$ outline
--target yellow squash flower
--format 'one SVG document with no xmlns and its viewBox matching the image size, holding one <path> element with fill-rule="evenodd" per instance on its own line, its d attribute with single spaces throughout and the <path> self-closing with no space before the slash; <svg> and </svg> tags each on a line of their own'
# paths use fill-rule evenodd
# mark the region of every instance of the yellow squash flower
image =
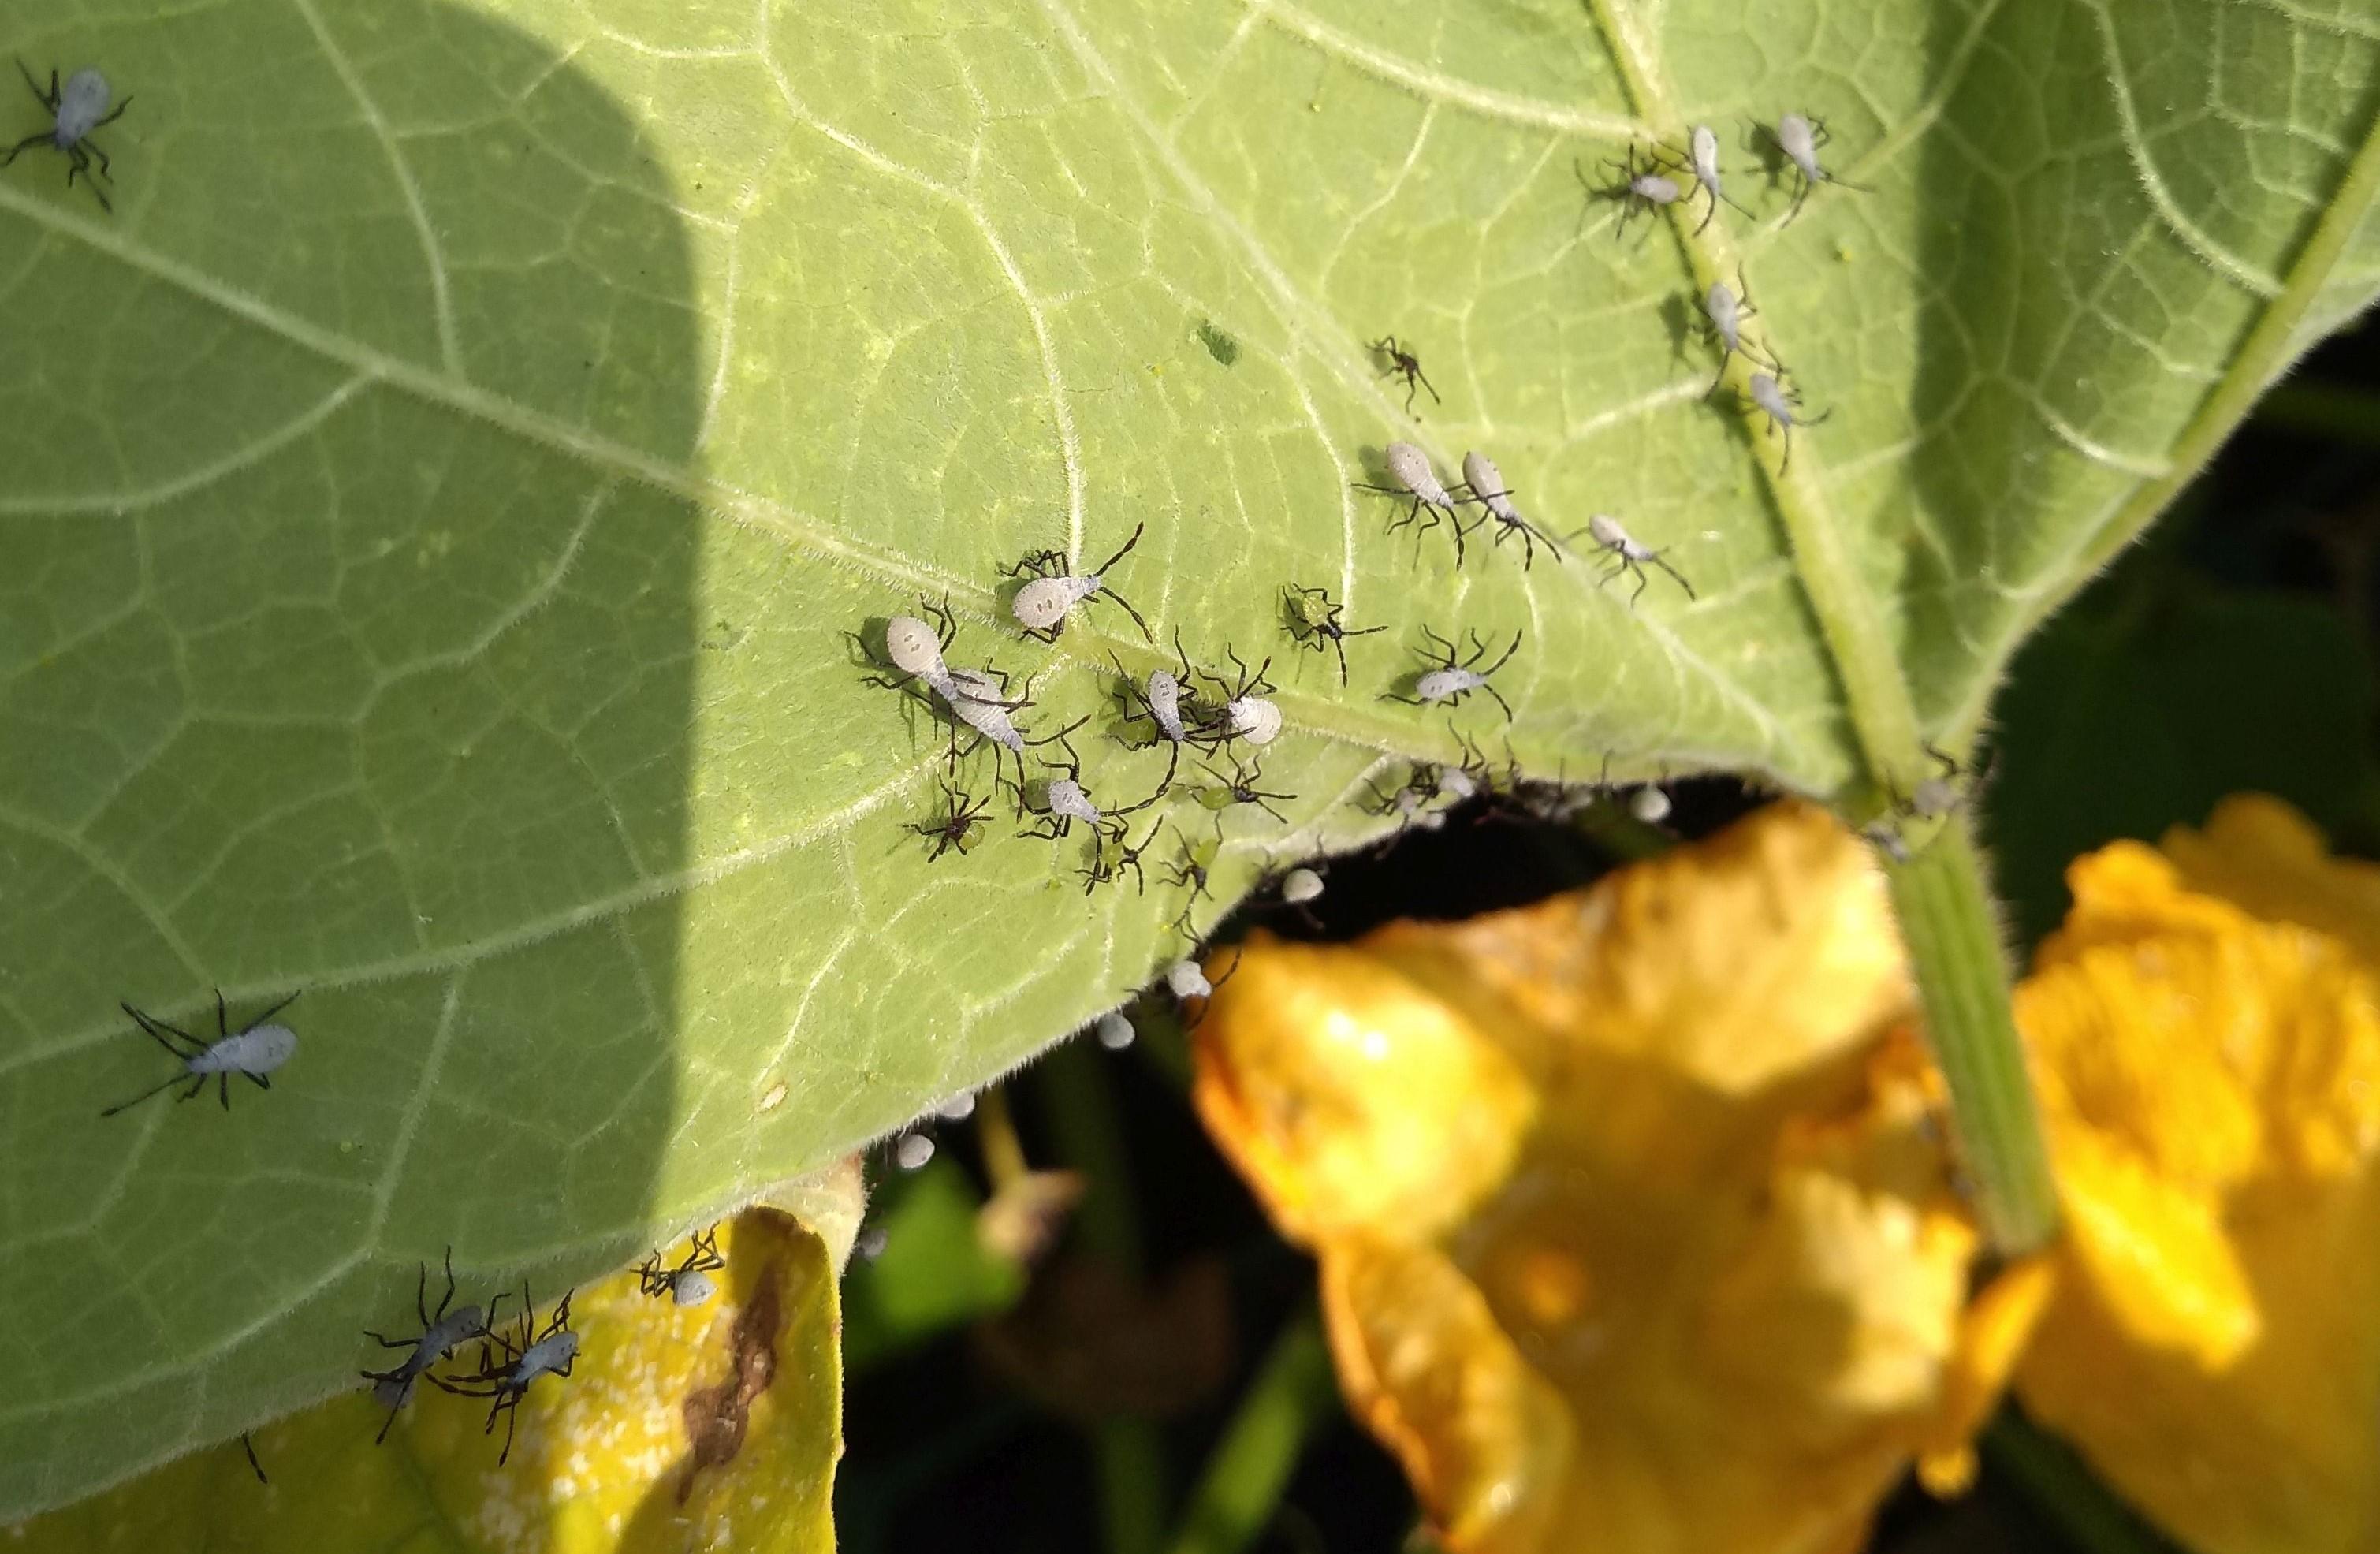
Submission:
<svg viewBox="0 0 2380 1554">
<path fill-rule="evenodd" d="M 1920 1455 L 1937 1484 L 1956 1484 L 2044 1286 L 2031 1266 L 1971 1304 L 1968 1281 L 1977 1239 L 1946 1174 L 1932 1078 L 1907 1029 L 1912 997 L 1884 892 L 1863 846 L 1816 807 L 1784 803 L 1712 840 L 1537 905 L 1446 927 L 1394 925 L 1347 947 L 1253 941 L 1198 1030 L 1195 1097 L 1204 1118 L 1290 1237 L 1316 1251 L 1331 1346 L 1350 1404 L 1401 1460 L 1443 1538 L 1464 1554 L 1577 1549 L 1793 1554 L 1856 1548 L 1877 1501 Z"/>
<path fill-rule="evenodd" d="M 2034 1417 L 2071 1438 L 2104 1477 L 2200 1554 L 2346 1554 L 2380 1549 L 2380 868 L 2330 860 L 2318 832 L 2276 800 L 2228 800 L 2203 832 L 2174 832 L 2158 851 L 2124 843 L 2079 861 L 2069 873 L 2076 905 L 2017 997 L 2058 1163 L 2068 1231 L 2059 1288 L 2019 1372 L 2020 1395 Z"/>
</svg>

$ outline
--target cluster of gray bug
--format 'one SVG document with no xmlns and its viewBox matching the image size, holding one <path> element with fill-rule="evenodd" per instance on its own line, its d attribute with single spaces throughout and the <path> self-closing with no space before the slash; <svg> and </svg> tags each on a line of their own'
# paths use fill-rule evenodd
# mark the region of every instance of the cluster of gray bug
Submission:
<svg viewBox="0 0 2380 1554">
<path fill-rule="evenodd" d="M 374 1442 L 381 1441 L 420 1380 L 454 1395 L 491 1401 L 485 1432 L 502 1416 L 508 1427 L 498 1464 L 508 1461 L 519 1403 L 537 1378 L 571 1376 L 578 1352 L 579 1336 L 569 1326 L 572 1293 L 565 1293 L 540 1327 L 527 1281 L 522 1285 L 520 1316 L 512 1324 L 498 1325 L 497 1312 L 509 1292 L 500 1292 L 484 1305 L 452 1305 L 455 1291 L 450 1247 L 445 1262 L 445 1291 L 434 1311 L 426 1305 L 427 1266 L 421 1265 L 417 1288 L 418 1332 L 396 1340 L 367 1329 L 363 1335 L 406 1356 L 393 1367 L 359 1373 L 388 1414 Z M 177 1062 L 178 1069 L 147 1090 L 100 1111 L 110 1118 L 177 1085 L 179 1102 L 200 1096 L 212 1080 L 223 1110 L 229 1111 L 230 1079 L 238 1075 L 262 1090 L 297 1051 L 299 1038 L 292 1027 L 274 1019 L 300 995 L 292 992 L 234 1031 L 230 1028 L 226 1001 L 217 989 L 217 1036 L 210 1040 L 126 1002 L 119 1005 L 139 1029 Z M 686 1257 L 671 1267 L 658 1250 L 638 1269 L 640 1293 L 685 1306 L 706 1302 L 717 1289 L 710 1275 L 726 1266 L 715 1244 L 715 1229 L 695 1235 Z M 477 1343 L 477 1367 L 440 1370 L 460 1349 Z M 245 1435 L 241 1441 L 258 1478 L 266 1478 Z"/>
<path fill-rule="evenodd" d="M 1026 835 L 1060 842 L 1082 827 L 1090 842 L 1080 873 L 1086 893 L 1131 873 L 1137 890 L 1148 889 L 1143 860 L 1170 821 L 1161 812 L 1135 841 L 1133 817 L 1157 807 L 1174 789 L 1184 747 L 1196 750 L 1208 780 L 1193 795 L 1215 818 L 1212 832 L 1174 825 L 1176 853 L 1160 879 L 1185 894 L 1173 927 L 1193 947 L 1200 941 L 1194 917 L 1222 844 L 1222 814 L 1238 806 L 1257 806 L 1286 824 L 1273 802 L 1293 795 L 1263 788 L 1260 758 L 1212 764 L 1229 746 L 1261 750 L 1283 726 L 1266 660 L 1254 669 L 1230 649 L 1231 675 L 1196 666 L 1174 632 L 1174 662 L 1137 679 L 1111 656 L 1128 747 L 1168 747 L 1165 772 L 1145 797 L 1103 805 L 1091 795 L 1072 737 L 1087 718 L 1030 738 L 1016 720 L 1034 701 L 1030 675 L 1019 686 L 1004 670 L 951 664 L 957 625 L 945 599 L 886 622 L 880 662 L 868 682 L 906 694 L 947 727 L 949 746 L 940 808 L 908 827 L 929 844 L 929 861 L 975 847 L 1002 789 Z M 1393 440 L 1381 452 L 1388 484 L 1357 484 L 1407 503 L 1387 529 L 1449 530 L 1458 570 L 1467 562 L 1469 537 L 1489 526 L 1495 548 L 1516 542 L 1524 571 L 1543 550 L 1560 563 L 1583 534 L 1604 560 L 1600 581 L 1633 578 L 1632 607 L 1650 584 L 1649 567 L 1665 573 L 1691 601 L 1694 588 L 1659 549 L 1638 540 L 1616 516 L 1595 513 L 1581 528 L 1560 536 L 1526 517 L 1492 457 L 1475 449 L 1463 455 L 1461 483 L 1446 483 L 1419 445 Z M 1416 764 L 1400 787 L 1373 791 L 1371 809 L 1407 829 L 1441 823 L 1446 809 L 1485 796 L 1505 809 L 1541 815 L 1569 814 L 1581 801 L 1570 784 L 1528 782 L 1511 762 L 1497 772 L 1458 729 L 1462 762 Z M 1148 621 L 1108 580 L 1145 535 L 1143 524 L 1101 565 L 1076 573 L 1056 550 L 1035 551 L 1002 571 L 1018 583 L 1008 606 L 1017 628 L 1042 642 L 1056 642 L 1073 611 L 1088 603 L 1114 603 L 1153 644 Z M 1453 637 L 1422 628 L 1422 667 L 1388 698 L 1416 706 L 1454 708 L 1479 692 L 1513 715 L 1493 678 L 1522 649 L 1523 634 L 1493 641 L 1473 629 Z M 1621 181 L 1590 192 L 1623 202 L 1621 221 L 1682 201 L 1681 173 L 1710 201 L 1705 225 L 1725 200 L 1717 134 L 1697 125 L 1682 153 L 1633 147 L 1617 166 Z M 1752 363 L 1748 398 L 1789 441 L 1791 431 L 1827 419 L 1804 414 L 1782 366 L 1743 341 L 1741 322 L 1755 310 L 1739 284 L 1711 285 L 1702 304 L 1721 356 L 1720 387 L 1729 360 L 1741 354 Z M 1298 645 L 1335 655 L 1341 685 L 1349 682 L 1347 641 L 1388 629 L 1349 626 L 1327 589 L 1292 582 L 1281 590 L 1282 624 Z M 1817 158 L 1828 138 L 1823 123 L 1791 113 L 1761 132 L 1795 173 L 1794 212 L 1819 182 L 1858 188 L 1827 172 Z M 1413 346 L 1393 333 L 1367 344 L 1403 383 L 1408 414 L 1420 392 L 1442 403 Z M 1324 889 L 1319 872 L 1301 866 L 1267 880 L 1280 904 L 1304 912 Z M 962 736 L 992 751 L 994 794 L 971 795 L 959 781 Z M 1183 1001 L 1204 1001 L 1214 989 L 1196 962 L 1184 957 L 1162 974 L 1169 990 Z M 1639 789 L 1629 806 L 1638 819 L 1658 825 L 1670 812 L 1667 795 L 1656 784 Z M 1098 1026 L 1103 1044 L 1129 1042 L 1130 1025 L 1113 1013 Z M 1026 751 L 1054 747 L 1063 759 L 1040 759 L 1041 776 L 1027 773 Z"/>
</svg>

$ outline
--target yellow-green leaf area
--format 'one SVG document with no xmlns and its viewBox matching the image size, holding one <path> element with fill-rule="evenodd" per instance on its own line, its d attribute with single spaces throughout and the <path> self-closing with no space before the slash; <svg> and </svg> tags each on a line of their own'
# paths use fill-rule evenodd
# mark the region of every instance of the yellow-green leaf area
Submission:
<svg viewBox="0 0 2380 1554">
<path fill-rule="evenodd" d="M 181 1458 L 103 1495 L 0 1532 L 23 1554 L 82 1554 L 116 1549 L 171 1554 L 232 1548 L 264 1554 L 310 1554 L 325 1548 L 400 1548 L 411 1554 L 677 1554 L 694 1550 L 824 1554 L 834 1547 L 830 1501 L 841 1436 L 835 1267 L 824 1241 L 782 1211 L 749 1209 L 715 1237 L 728 1265 L 711 1299 L 686 1307 L 643 1292 L 631 1273 L 576 1293 L 572 1315 L 582 1346 L 570 1376 L 538 1379 L 522 1403 L 509 1461 L 498 1462 L 504 1424 L 482 1429 L 483 1404 L 420 1386 L 380 1445 L 372 1440 L 384 1417 L 367 1396 L 339 1397 L 238 1439 Z"/>
</svg>

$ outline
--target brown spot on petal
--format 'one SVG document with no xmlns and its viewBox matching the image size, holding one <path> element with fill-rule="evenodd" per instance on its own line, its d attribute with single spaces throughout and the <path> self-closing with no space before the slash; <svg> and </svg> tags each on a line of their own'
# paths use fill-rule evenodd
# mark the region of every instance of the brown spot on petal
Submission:
<svg viewBox="0 0 2380 1554">
<path fill-rule="evenodd" d="M 690 1446 L 688 1467 L 676 1493 L 681 1506 L 691 1497 L 698 1475 L 706 1468 L 723 1466 L 734 1460 L 743 1447 L 751 1402 L 773 1382 L 776 1370 L 776 1343 L 783 1325 L 779 1267 L 773 1260 L 765 1266 L 747 1301 L 738 1313 L 729 1341 L 731 1369 L 728 1378 L 716 1386 L 699 1389 L 687 1397 L 683 1412 Z"/>
</svg>

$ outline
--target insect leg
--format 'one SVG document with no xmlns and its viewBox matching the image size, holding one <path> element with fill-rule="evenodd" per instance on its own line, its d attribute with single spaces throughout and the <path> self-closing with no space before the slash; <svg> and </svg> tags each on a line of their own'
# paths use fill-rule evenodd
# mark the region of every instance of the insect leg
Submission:
<svg viewBox="0 0 2380 1554">
<path fill-rule="evenodd" d="M 1687 579 L 1657 552 L 1648 558 L 1674 579 L 1685 592 L 1690 601 L 1696 599 L 1694 589 Z"/>
<path fill-rule="evenodd" d="M 99 1115 L 103 1118 L 112 1116 L 152 1097 L 164 1089 L 180 1083 L 188 1076 L 177 1074 L 156 1086 L 126 1101 L 103 1109 Z"/>
<path fill-rule="evenodd" d="M 0 168 L 8 165 L 25 150 L 50 142 L 53 138 L 50 132 L 44 131 L 30 135 L 11 147 L 5 156 L 0 156 Z"/>
</svg>

